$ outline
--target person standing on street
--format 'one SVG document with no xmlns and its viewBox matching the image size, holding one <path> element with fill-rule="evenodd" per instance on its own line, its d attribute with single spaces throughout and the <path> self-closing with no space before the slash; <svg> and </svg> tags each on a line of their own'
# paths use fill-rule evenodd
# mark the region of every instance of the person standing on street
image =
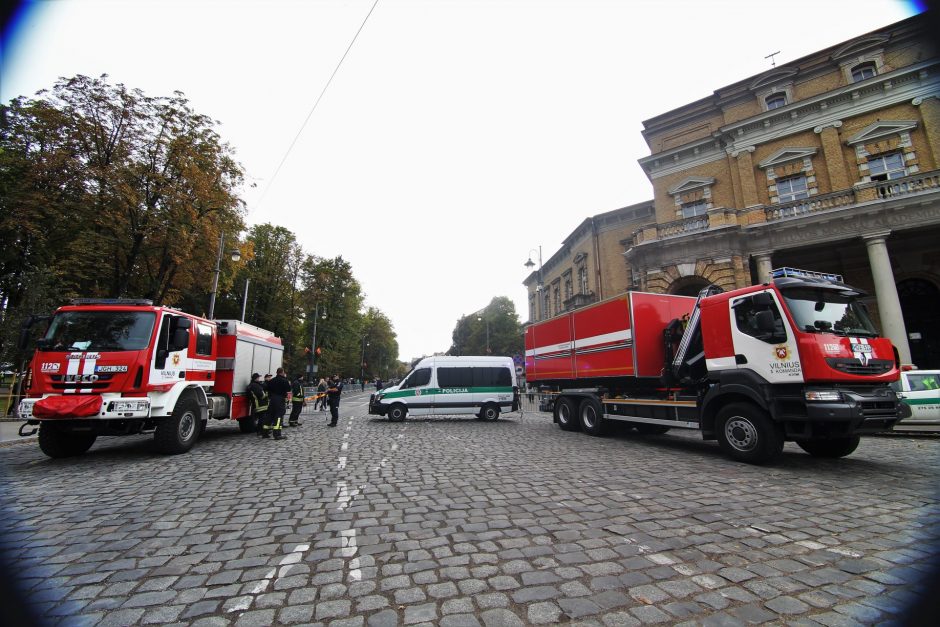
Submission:
<svg viewBox="0 0 940 627">
<path fill-rule="evenodd" d="M 305 404 L 303 389 L 303 374 L 298 374 L 293 381 L 291 387 L 291 412 L 289 418 L 289 426 L 294 427 L 300 426 L 299 417 L 301 411 Z"/>
<path fill-rule="evenodd" d="M 320 378 L 317 389 L 317 397 L 315 403 L 314 410 L 325 410 L 327 399 L 327 384 L 324 378 Z"/>
<path fill-rule="evenodd" d="M 260 435 L 266 422 L 269 405 L 269 398 L 267 393 L 261 382 L 261 376 L 258 372 L 251 375 L 251 381 L 248 387 L 248 391 L 252 414 L 255 421 L 255 428 Z"/>
<path fill-rule="evenodd" d="M 328 399 L 331 415 L 331 421 L 328 425 L 333 428 L 337 425 L 338 417 L 338 412 L 343 385 L 338 375 L 334 374 L 330 381 L 329 386 L 327 389 Z"/>
<path fill-rule="evenodd" d="M 276 372 L 276 376 L 269 381 L 267 388 L 270 399 L 269 414 L 269 418 L 265 426 L 265 431 L 261 435 L 266 438 L 270 437 L 272 433 L 275 440 L 285 439 L 285 437 L 282 433 L 282 421 L 286 411 L 286 405 L 288 397 L 291 392 L 291 383 L 286 376 L 283 368 L 278 368 Z"/>
</svg>

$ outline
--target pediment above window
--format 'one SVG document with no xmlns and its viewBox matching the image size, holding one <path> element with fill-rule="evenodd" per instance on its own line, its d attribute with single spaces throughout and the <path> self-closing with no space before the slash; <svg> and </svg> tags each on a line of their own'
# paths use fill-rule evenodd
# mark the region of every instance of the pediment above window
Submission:
<svg viewBox="0 0 940 627">
<path fill-rule="evenodd" d="M 712 177 L 688 177 L 682 181 L 676 186 L 668 190 L 669 195 L 683 194 L 694 190 L 713 185 L 716 179 Z"/>
<path fill-rule="evenodd" d="M 885 34 L 878 34 L 855 40 L 846 44 L 834 52 L 831 58 L 837 62 L 848 57 L 852 57 L 864 53 L 881 46 L 888 41 L 889 36 Z"/>
<path fill-rule="evenodd" d="M 787 68 L 774 69 L 757 78 L 749 87 L 750 90 L 757 90 L 772 85 L 784 82 L 790 82 L 793 76 L 799 72 L 796 68 L 787 67 Z"/>
<path fill-rule="evenodd" d="M 788 147 L 777 151 L 761 162 L 757 165 L 762 169 L 782 164 L 788 162 L 813 156 L 817 153 L 817 148 L 806 148 Z"/>
<path fill-rule="evenodd" d="M 887 136 L 893 135 L 912 130 L 917 127 L 917 122 L 912 120 L 897 120 L 895 121 L 879 121 L 867 127 L 857 134 L 847 140 L 848 145 L 864 143 Z"/>
</svg>

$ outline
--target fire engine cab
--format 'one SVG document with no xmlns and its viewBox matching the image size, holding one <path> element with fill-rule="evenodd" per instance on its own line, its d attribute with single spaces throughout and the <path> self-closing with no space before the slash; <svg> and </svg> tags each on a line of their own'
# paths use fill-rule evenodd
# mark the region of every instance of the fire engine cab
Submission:
<svg viewBox="0 0 940 627">
<path fill-rule="evenodd" d="M 164 306 L 154 306 L 150 300 L 122 299 L 76 299 L 50 317 L 35 318 L 29 322 L 50 321 L 44 336 L 37 341 L 27 380 L 26 395 L 18 407 L 19 418 L 27 421 L 19 434 L 32 435 L 38 427 L 40 449 L 52 458 L 80 455 L 89 449 L 99 435 L 129 435 L 153 432 L 157 450 L 170 454 L 183 453 L 192 448 L 209 419 L 237 419 L 243 432 L 255 431 L 246 389 L 252 372 L 272 372 L 281 366 L 283 351 L 281 340 L 268 331 L 234 320 L 213 321 Z"/>
</svg>

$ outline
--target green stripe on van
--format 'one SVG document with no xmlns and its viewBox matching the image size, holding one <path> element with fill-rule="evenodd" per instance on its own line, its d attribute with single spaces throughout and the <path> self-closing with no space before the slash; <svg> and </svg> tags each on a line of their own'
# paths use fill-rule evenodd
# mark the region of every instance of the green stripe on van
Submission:
<svg viewBox="0 0 940 627">
<path fill-rule="evenodd" d="M 428 388 L 401 390 L 396 391 L 383 395 L 382 399 L 407 398 L 418 396 L 433 395 L 446 395 L 457 394 L 480 393 L 501 393 L 512 394 L 513 390 L 512 386 L 506 386 L 502 387 L 473 387 L 451 388 Z M 420 395 L 415 393 L 420 391 Z"/>
</svg>

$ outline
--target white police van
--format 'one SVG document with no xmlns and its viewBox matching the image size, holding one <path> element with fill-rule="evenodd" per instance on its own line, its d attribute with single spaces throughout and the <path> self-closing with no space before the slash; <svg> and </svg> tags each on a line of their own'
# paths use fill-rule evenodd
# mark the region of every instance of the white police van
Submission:
<svg viewBox="0 0 940 627">
<path fill-rule="evenodd" d="M 480 419 L 497 420 L 502 411 L 517 411 L 519 407 L 519 395 L 514 361 L 509 357 L 473 356 L 437 356 L 422 359 L 400 384 L 379 391 L 370 397 L 369 414 L 387 416 L 390 421 L 403 421 L 406 416 L 475 414 Z"/>
</svg>

